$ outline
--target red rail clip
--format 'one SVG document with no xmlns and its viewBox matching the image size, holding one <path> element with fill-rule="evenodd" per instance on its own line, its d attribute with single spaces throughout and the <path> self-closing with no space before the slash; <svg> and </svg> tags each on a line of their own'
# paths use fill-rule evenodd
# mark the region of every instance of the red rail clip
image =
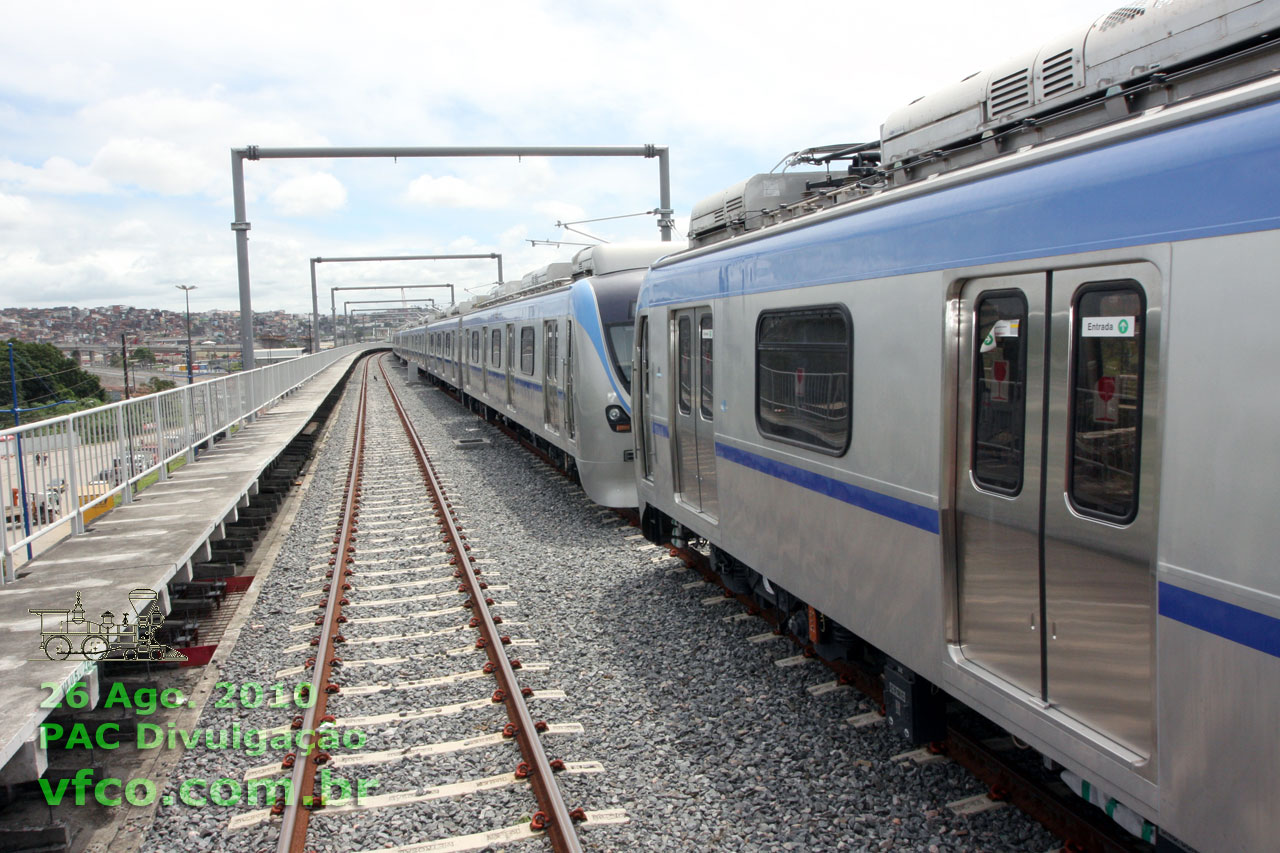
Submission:
<svg viewBox="0 0 1280 853">
<path fill-rule="evenodd" d="M 514 774 L 517 779 L 525 779 L 531 774 L 531 766 L 526 762 L 521 762 L 516 769 Z"/>
<path fill-rule="evenodd" d="M 544 812 L 538 811 L 533 816 L 530 822 L 530 827 L 532 831 L 539 832 L 545 831 L 548 824 L 548 817 Z"/>
</svg>

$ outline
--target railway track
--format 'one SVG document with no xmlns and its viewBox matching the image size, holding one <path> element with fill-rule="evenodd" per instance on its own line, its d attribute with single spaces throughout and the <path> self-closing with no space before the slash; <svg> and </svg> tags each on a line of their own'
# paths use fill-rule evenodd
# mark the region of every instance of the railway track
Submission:
<svg viewBox="0 0 1280 853">
<path fill-rule="evenodd" d="M 278 853 L 351 849 L 351 826 L 369 826 L 369 813 L 403 809 L 478 792 L 515 791 L 493 815 L 495 826 L 400 847 L 404 850 L 465 850 L 541 836 L 556 853 L 582 850 L 574 823 L 591 819 L 583 809 L 570 810 L 556 782 L 556 772 L 595 772 L 603 768 L 591 762 L 553 762 L 542 747 L 541 735 L 569 732 L 573 727 L 553 727 L 531 713 L 528 703 L 539 695 L 518 681 L 516 671 L 526 665 L 507 656 L 512 640 L 498 611 L 514 604 L 491 598 L 506 587 L 488 582 L 440 477 L 383 369 L 371 359 L 364 364 L 345 488 L 339 503 L 327 571 L 314 601 L 297 609 L 312 625 L 304 665 L 278 671 L 280 678 L 305 672 L 303 712 L 288 723 L 294 731 L 311 732 L 283 762 L 294 796 L 279 798 L 269 812 L 280 821 Z M 428 756 L 472 752 L 486 756 L 467 765 L 469 777 L 459 782 L 388 790 L 389 777 L 421 778 L 414 773 L 385 773 L 383 783 L 365 788 L 359 768 L 404 766 Z M 485 732 L 477 736 L 431 738 L 417 721 L 438 721 L 455 717 L 470 720 L 461 728 Z M 356 729 L 369 740 L 363 749 L 344 753 L 319 746 Z M 527 822 L 500 822 L 498 814 L 529 814 Z M 233 822 L 233 829 L 263 819 L 256 812 Z M 423 697 L 444 696 L 458 701 L 423 705 Z M 502 708 L 506 715 L 498 720 L 490 708 Z M 456 725 L 435 727 L 458 733 Z"/>
<path fill-rule="evenodd" d="M 291 773 L 304 763 L 322 774 L 301 804 L 303 850 L 466 850 L 531 838 L 513 849 L 550 848 L 548 834 L 529 825 L 541 807 L 530 784 L 515 777 L 523 756 L 515 740 L 500 735 L 511 719 L 491 695 L 499 683 L 483 668 L 488 659 L 451 560 L 459 551 L 478 570 L 496 627 L 513 638 L 506 651 L 525 660 L 516 673 L 535 693 L 524 699 L 533 718 L 551 720 L 543 739 L 549 757 L 565 759 L 558 780 L 566 806 L 592 806 L 579 830 L 586 850 L 1051 849 L 1050 837 L 1012 808 L 954 816 L 945 805 L 986 790 L 950 761 L 909 768 L 897 756 L 906 748 L 883 726 L 851 727 L 848 715 L 873 711 L 872 702 L 851 692 L 814 693 L 818 665 L 775 667 L 783 642 L 751 644 L 760 630 L 744 612 L 725 617 L 721 597 L 667 550 L 649 544 L 618 515 L 595 506 L 561 475 L 508 444 L 434 390 L 372 370 L 355 376 L 320 457 L 288 543 L 250 620 L 261 641 L 237 647 L 222 678 L 308 684 L 307 693 L 328 702 L 311 716 L 323 733 L 364 733 L 360 747 L 335 746 L 324 763 L 298 750 Z M 145 853 L 174 849 L 255 851 L 279 848 L 283 816 L 216 803 L 202 808 L 165 807 Z M 285 778 L 280 759 L 199 749 L 185 759 L 171 793 L 184 777 Z M 325 659 L 309 643 L 323 632 L 321 602 L 336 579 L 341 580 L 338 665 L 316 689 L 308 658 Z M 415 425 L 432 454 L 446 514 L 465 539 L 450 552 L 439 510 L 427 507 L 428 486 L 412 457 L 401 416 Z M 206 707 L 200 725 L 217 731 L 237 719 L 271 733 L 310 726 L 303 711 L 230 711 Z M 359 488 L 351 489 L 359 396 L 366 397 Z M 376 778 L 381 786 L 353 797 L 360 778 Z M 403 416 L 384 389 L 388 377 L 402 398 Z M 349 503 L 356 513 L 344 533 Z"/>
<path fill-rule="evenodd" d="M 983 809 L 990 803 L 1010 803 L 1055 835 L 1066 840 L 1063 849 L 1075 853 L 1143 853 L 1151 848 L 1125 833 L 1120 826 L 1055 782 L 1050 782 L 1010 756 L 1011 737 L 995 737 L 971 721 L 949 723 L 945 739 L 926 746 L 927 755 L 954 760 L 987 786 L 986 804 L 981 796 L 972 798 L 971 808 Z M 691 547 L 669 549 L 669 553 L 701 576 L 705 582 L 719 588 L 724 598 L 737 600 L 749 614 L 764 621 L 775 635 L 788 637 L 806 658 L 817 660 L 836 676 L 836 684 L 855 688 L 875 704 L 882 719 L 885 713 L 884 680 L 879 672 L 859 662 L 823 657 L 812 643 L 785 632 L 783 614 L 731 589 L 714 569 L 707 555 Z M 554 458 L 506 424 L 494 423 L 498 430 L 544 463 L 551 471 L 572 481 L 574 477 Z M 612 511 L 636 529 L 640 521 L 635 510 L 620 508 Z M 463 405 L 456 392 L 446 390 L 447 395 Z"/>
</svg>

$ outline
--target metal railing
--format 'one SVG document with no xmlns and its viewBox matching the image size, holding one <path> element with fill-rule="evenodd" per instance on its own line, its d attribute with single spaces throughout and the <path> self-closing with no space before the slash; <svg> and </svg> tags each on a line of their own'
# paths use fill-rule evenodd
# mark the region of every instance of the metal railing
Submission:
<svg viewBox="0 0 1280 853">
<path fill-rule="evenodd" d="M 202 446 L 209 446 L 221 435 L 233 433 L 262 411 L 341 358 L 377 344 L 355 344 L 244 372 L 236 373 L 15 428 L 0 430 L 0 500 L 4 507 L 3 535 L 0 539 L 0 583 L 12 582 L 20 565 L 57 540 L 84 532 L 85 524 L 119 504 L 132 502 L 134 495 L 154 483 L 167 480 L 172 471 L 195 460 Z"/>
</svg>

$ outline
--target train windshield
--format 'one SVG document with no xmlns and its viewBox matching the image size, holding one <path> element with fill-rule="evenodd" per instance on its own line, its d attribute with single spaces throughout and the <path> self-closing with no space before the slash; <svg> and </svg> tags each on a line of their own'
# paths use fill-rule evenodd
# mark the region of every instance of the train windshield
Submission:
<svg viewBox="0 0 1280 853">
<path fill-rule="evenodd" d="M 635 329 L 633 320 L 605 325 L 611 358 L 615 369 L 621 379 L 625 389 L 629 395 L 631 388 L 632 362 L 631 358 L 634 341 Z M 633 317 L 635 302 L 631 301 L 631 312 Z"/>
<path fill-rule="evenodd" d="M 614 373 L 618 376 L 627 395 L 631 393 L 631 382 L 635 316 L 640 279 L 639 273 L 629 272 L 600 277 L 593 280 L 593 287 L 603 326 L 605 342 Z"/>
</svg>

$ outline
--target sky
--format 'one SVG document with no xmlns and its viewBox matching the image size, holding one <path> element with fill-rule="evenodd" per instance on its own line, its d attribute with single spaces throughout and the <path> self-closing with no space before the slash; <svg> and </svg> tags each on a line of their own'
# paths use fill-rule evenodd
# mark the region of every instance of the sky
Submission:
<svg viewBox="0 0 1280 853">
<path fill-rule="evenodd" d="M 403 2 L 328 3 L 79 2 L 0 0 L 5 25 L 0 34 L 0 307 L 128 305 L 182 309 L 181 284 L 192 285 L 192 311 L 239 308 L 230 173 L 231 147 L 661 145 L 670 147 L 673 208 L 682 235 L 693 203 L 752 175 L 769 171 L 788 153 L 810 146 L 874 140 L 888 114 L 915 99 L 1095 20 L 1121 0 L 922 0 L 909 4 L 850 2 L 831 7 L 738 0 Z M 576 246 L 532 246 L 529 240 L 589 241 L 556 223 L 644 213 L 658 207 L 657 160 L 638 158 L 434 159 L 259 161 L 245 163 L 253 309 L 310 311 L 310 257 L 501 253 L 507 280 L 572 255 Z M 317 275 L 323 311 L 334 287 L 454 283 L 462 293 L 483 293 L 497 278 L 494 260 L 320 264 Z M 571 226 L 609 241 L 658 239 L 655 216 L 645 215 Z M 340 312 L 344 300 L 399 298 L 392 290 L 337 293 Z"/>
</svg>

